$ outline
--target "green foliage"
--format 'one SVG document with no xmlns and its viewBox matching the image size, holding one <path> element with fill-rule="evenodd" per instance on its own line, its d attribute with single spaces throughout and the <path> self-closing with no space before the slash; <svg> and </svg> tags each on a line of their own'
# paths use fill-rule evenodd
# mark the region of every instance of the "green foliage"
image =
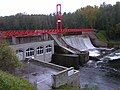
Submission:
<svg viewBox="0 0 120 90">
<path fill-rule="evenodd" d="M 109 42 L 107 40 L 105 31 L 101 31 L 96 34 L 96 35 L 100 40 L 104 42 Z"/>
<path fill-rule="evenodd" d="M 109 36 L 105 35 L 107 34 L 105 30 L 103 31 L 104 30 L 100 31 L 97 33 L 96 34 L 96 35 L 98 38 L 99 39 L 104 42 L 105 42 L 110 46 L 116 45 L 120 45 L 120 38 L 116 38 L 115 40 L 109 40 L 111 39 L 107 37 Z M 113 33 L 112 32 L 112 34 L 113 34 Z M 120 34 L 119 33 L 119 35 L 120 35 Z"/>
<path fill-rule="evenodd" d="M 21 78 L 16 77 L 10 74 L 4 72 L 0 70 L 0 90 L 35 90 L 35 88 L 27 81 Z"/>
<path fill-rule="evenodd" d="M 119 23 L 115 25 L 111 28 L 112 29 L 108 31 L 108 34 L 110 35 L 108 35 L 111 40 L 120 40 L 120 23 Z"/>
<path fill-rule="evenodd" d="M 98 6 L 93 6 L 95 7 L 90 6 L 86 6 L 88 7 L 81 8 L 81 12 L 83 12 L 86 17 L 86 18 L 89 22 L 91 27 L 94 27 L 95 23 L 97 19 L 97 15 L 99 11 L 99 10 Z"/>
<path fill-rule="evenodd" d="M 80 90 L 80 88 L 79 87 L 75 87 L 67 85 L 63 85 L 58 88 L 52 90 Z"/>
<path fill-rule="evenodd" d="M 0 45 L 0 69 L 4 71 L 9 71 L 7 72 L 13 73 L 16 67 L 20 66 L 21 64 L 16 56 L 8 46 L 7 43 L 3 42 L 1 42 Z"/>
<path fill-rule="evenodd" d="M 119 20 L 120 16 L 120 2 L 116 2 L 116 4 L 112 6 L 113 5 L 109 4 L 108 5 L 104 3 L 101 5 L 99 9 L 100 11 L 97 17 L 96 26 L 97 29 L 106 30 L 106 34 L 108 38 L 108 39 L 112 40 L 116 40 L 119 41 L 120 37 L 120 28 L 119 30 L 118 25 L 120 22 L 120 18 Z"/>
<path fill-rule="evenodd" d="M 71 85 L 65 85 L 61 86 L 58 88 L 52 90 L 99 90 L 97 88 L 93 88 L 89 87 L 88 86 L 83 88 L 70 86 Z"/>
</svg>

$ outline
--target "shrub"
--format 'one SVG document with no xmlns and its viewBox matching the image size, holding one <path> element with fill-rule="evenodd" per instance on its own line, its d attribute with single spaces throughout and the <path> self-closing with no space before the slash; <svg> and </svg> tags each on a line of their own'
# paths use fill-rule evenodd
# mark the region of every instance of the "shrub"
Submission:
<svg viewBox="0 0 120 90">
<path fill-rule="evenodd" d="M 0 70 L 0 90 L 35 90 L 35 89 L 28 81 L 18 77 L 16 77 L 12 75 L 7 73 Z"/>
<path fill-rule="evenodd" d="M 1 42 L 0 45 L 0 69 L 4 71 L 9 71 L 7 72 L 13 73 L 16 67 L 20 66 L 21 65 L 20 62 L 14 53 L 13 51 L 12 53 L 12 51 L 9 46 L 8 46 L 6 42 Z"/>
</svg>

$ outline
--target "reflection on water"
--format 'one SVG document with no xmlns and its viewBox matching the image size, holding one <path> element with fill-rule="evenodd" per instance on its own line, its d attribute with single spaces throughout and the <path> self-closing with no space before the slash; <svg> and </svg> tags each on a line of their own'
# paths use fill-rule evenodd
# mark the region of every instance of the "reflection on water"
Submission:
<svg viewBox="0 0 120 90">
<path fill-rule="evenodd" d="M 118 50 L 113 53 L 107 56 L 104 57 L 106 58 L 102 58 L 101 61 L 97 61 L 89 60 L 89 61 L 85 66 L 80 68 L 80 82 L 82 83 L 80 83 L 82 87 L 86 86 L 87 85 L 92 87 L 96 87 L 96 85 L 99 89 L 100 90 L 114 90 L 120 87 L 120 60 L 116 61 L 112 62 L 114 61 L 111 62 L 109 56 L 113 56 L 111 57 L 115 56 L 116 58 L 116 52 L 119 57 L 120 53 L 120 50 Z"/>
</svg>

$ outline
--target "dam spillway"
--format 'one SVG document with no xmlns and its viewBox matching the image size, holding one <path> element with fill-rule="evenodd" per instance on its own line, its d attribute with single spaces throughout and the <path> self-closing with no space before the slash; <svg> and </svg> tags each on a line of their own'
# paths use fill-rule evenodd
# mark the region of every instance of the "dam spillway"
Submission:
<svg viewBox="0 0 120 90">
<path fill-rule="evenodd" d="M 66 36 L 61 38 L 69 45 L 81 51 L 89 51 L 89 56 L 94 56 L 95 57 L 100 55 L 100 52 L 96 49 L 98 48 L 94 47 L 90 40 L 91 39 L 87 36 L 81 35 L 75 35 L 71 36 Z"/>
</svg>

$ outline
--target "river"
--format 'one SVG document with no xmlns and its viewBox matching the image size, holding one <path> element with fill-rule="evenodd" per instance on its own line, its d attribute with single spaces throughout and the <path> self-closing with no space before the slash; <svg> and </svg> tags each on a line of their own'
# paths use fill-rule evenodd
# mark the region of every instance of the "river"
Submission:
<svg viewBox="0 0 120 90">
<path fill-rule="evenodd" d="M 89 60 L 87 64 L 86 64 L 82 67 L 80 67 L 80 81 L 81 87 L 89 86 L 90 87 L 95 87 L 99 90 L 114 90 L 119 88 L 120 86 L 120 60 L 112 61 L 111 62 L 111 58 L 118 57 L 120 57 L 120 49 L 116 51 L 111 54 L 108 55 L 100 59 L 102 60 L 100 61 Z"/>
</svg>

